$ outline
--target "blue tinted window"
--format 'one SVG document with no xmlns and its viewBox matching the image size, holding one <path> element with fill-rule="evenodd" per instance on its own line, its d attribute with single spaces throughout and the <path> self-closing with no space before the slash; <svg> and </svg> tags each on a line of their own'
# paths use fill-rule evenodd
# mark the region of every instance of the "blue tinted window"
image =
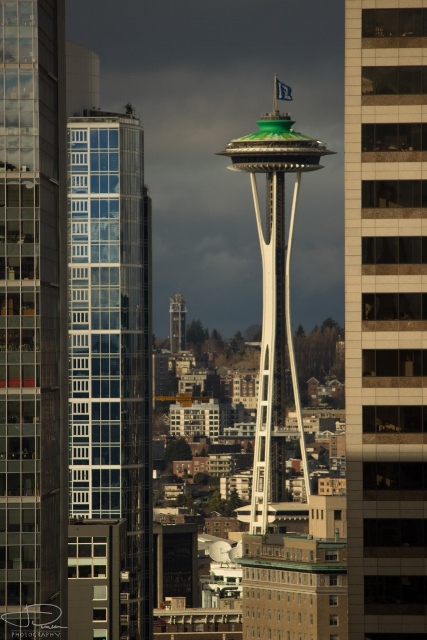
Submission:
<svg viewBox="0 0 427 640">
<path fill-rule="evenodd" d="M 101 312 L 101 328 L 104 329 L 109 329 L 109 312 Z"/>
<path fill-rule="evenodd" d="M 119 240 L 119 223 L 117 222 L 110 222 L 110 240 Z"/>
<path fill-rule="evenodd" d="M 101 397 L 104 398 L 109 398 L 110 396 L 109 380 L 108 379 L 106 380 L 101 380 Z"/>
<path fill-rule="evenodd" d="M 111 425 L 110 442 L 120 442 L 120 426 L 118 425 L 112 424 L 114 425 Z"/>
<path fill-rule="evenodd" d="M 98 312 L 92 312 L 91 317 L 92 325 L 92 329 L 100 329 L 100 313 Z"/>
<path fill-rule="evenodd" d="M 101 508 L 105 510 L 109 510 L 110 506 L 109 505 L 109 493 L 101 493 Z M 108 462 L 106 460 L 105 462 L 103 461 L 104 464 L 108 464 Z"/>
<path fill-rule="evenodd" d="M 120 397 L 120 384 L 119 380 L 112 380 L 111 382 L 110 397 Z"/>
<path fill-rule="evenodd" d="M 107 335 L 102 335 L 101 338 L 101 352 L 104 354 L 109 353 L 109 336 Z"/>
<path fill-rule="evenodd" d="M 92 357 L 91 361 L 92 369 L 92 373 L 95 377 L 96 376 L 100 375 L 100 358 L 96 358 Z"/>
<path fill-rule="evenodd" d="M 101 403 L 101 416 L 102 420 L 108 420 L 110 416 L 108 415 L 110 414 L 109 407 L 109 403 Z"/>
<path fill-rule="evenodd" d="M 116 216 L 111 216 L 112 213 L 114 213 L 118 214 L 119 212 L 119 200 L 112 199 L 111 201 L 110 199 L 110 217 L 118 217 Z"/>
<path fill-rule="evenodd" d="M 100 307 L 99 306 L 99 289 L 93 288 L 92 287 L 91 296 L 91 300 L 92 306 Z"/>
<path fill-rule="evenodd" d="M 112 172 L 117 172 L 118 170 L 118 153 L 110 153 L 109 156 L 109 170 Z"/>
<path fill-rule="evenodd" d="M 98 380 L 93 380 L 92 383 L 92 397 L 99 398 L 100 396 L 100 381 Z"/>
<path fill-rule="evenodd" d="M 108 171 L 108 153 L 104 152 L 103 154 L 101 151 L 100 155 L 100 159 L 99 166 L 101 171 Z"/>
<path fill-rule="evenodd" d="M 115 464 L 116 465 L 120 464 L 120 448 L 118 447 L 111 447 L 110 453 L 111 455 L 111 464 Z"/>
<path fill-rule="evenodd" d="M 114 267 L 110 268 L 110 284 L 113 285 L 118 285 L 119 283 L 119 268 L 117 267 Z"/>
<path fill-rule="evenodd" d="M 119 486 L 120 482 L 120 474 L 119 470 L 111 470 L 111 486 Z"/>
<path fill-rule="evenodd" d="M 100 192 L 99 187 L 99 176 L 93 176 L 92 174 L 90 183 L 91 187 L 91 192 L 94 193 L 98 193 Z"/>
<path fill-rule="evenodd" d="M 93 149 L 95 149 L 99 147 L 99 135 L 98 130 L 91 130 L 90 135 L 90 144 Z"/>
<path fill-rule="evenodd" d="M 111 492 L 111 509 L 120 509 L 120 492 Z"/>
<path fill-rule="evenodd" d="M 101 426 L 102 442 L 104 443 L 108 443 L 110 439 L 110 433 L 109 424 L 104 424 Z"/>
<path fill-rule="evenodd" d="M 100 485 L 100 471 L 98 470 L 93 470 L 92 473 L 92 485 L 96 487 L 99 487 Z"/>
<path fill-rule="evenodd" d="M 99 267 L 93 267 L 91 270 L 91 282 L 94 286 L 95 285 L 99 284 Z"/>
<path fill-rule="evenodd" d="M 112 289 L 114 290 L 110 290 L 110 307 L 119 307 L 119 301 L 120 303 L 119 296 L 119 290 L 117 289 Z"/>
<path fill-rule="evenodd" d="M 111 403 L 111 419 L 114 420 L 118 420 L 120 417 L 120 403 L 113 403 L 115 402 Z"/>
<path fill-rule="evenodd" d="M 109 176 L 109 192 L 114 193 L 118 193 L 119 189 L 119 180 L 118 176 L 112 175 L 114 176 Z"/>
<path fill-rule="evenodd" d="M 99 185 L 100 183 L 100 193 L 108 193 L 109 191 L 109 187 L 108 189 L 109 184 L 108 180 L 109 176 L 107 175 L 101 175 Z"/>
<path fill-rule="evenodd" d="M 100 336 L 98 335 L 92 335 L 92 352 L 95 353 L 100 353 Z"/>
<path fill-rule="evenodd" d="M 91 248 L 91 261 L 94 262 L 99 262 L 99 245 L 92 245 Z"/>
<path fill-rule="evenodd" d="M 110 248 L 110 262 L 119 262 L 119 250 L 118 245 L 111 245 Z"/>
<path fill-rule="evenodd" d="M 99 509 L 100 507 L 100 493 L 98 492 L 92 492 L 92 508 L 95 509 Z M 91 516 L 94 517 L 98 517 L 95 515 Z"/>
<path fill-rule="evenodd" d="M 117 312 L 111 312 L 110 315 L 110 329 L 114 330 L 119 328 L 119 313 Z"/>
<path fill-rule="evenodd" d="M 91 152 L 90 155 L 90 167 L 91 171 L 99 171 L 99 154 L 96 152 Z"/>
<path fill-rule="evenodd" d="M 99 239 L 103 241 L 108 241 L 109 237 L 109 223 L 107 222 L 101 222 L 100 225 L 100 234 Z"/>
<path fill-rule="evenodd" d="M 109 285 L 109 268 L 107 267 L 101 267 L 101 284 L 104 285 Z"/>
<path fill-rule="evenodd" d="M 110 360 L 110 375 L 119 375 L 120 371 L 120 359 L 118 358 L 111 357 Z"/>
<path fill-rule="evenodd" d="M 108 376 L 109 370 L 109 362 L 108 358 L 102 358 L 101 361 L 101 375 L 104 376 Z"/>
<path fill-rule="evenodd" d="M 91 222 L 90 225 L 90 230 L 92 241 L 93 243 L 95 240 L 99 240 L 99 222 Z"/>
<path fill-rule="evenodd" d="M 118 130 L 114 130 L 110 129 L 109 132 L 109 147 L 112 148 L 118 148 Z"/>
<path fill-rule="evenodd" d="M 113 353 L 118 353 L 119 351 L 119 336 L 116 334 L 112 334 L 114 335 L 110 335 L 110 352 Z"/>
<path fill-rule="evenodd" d="M 110 262 L 109 252 L 109 248 L 107 244 L 103 245 L 100 245 L 100 256 L 99 261 L 103 263 L 107 263 Z"/>
<path fill-rule="evenodd" d="M 99 134 L 99 147 L 102 149 L 107 149 L 108 147 L 108 129 L 100 129 Z"/>
<path fill-rule="evenodd" d="M 100 201 L 100 217 L 103 218 L 108 218 L 108 200 L 103 199 L 103 200 Z"/>
<path fill-rule="evenodd" d="M 97 200 L 92 200 L 91 203 L 91 217 L 94 218 L 99 218 L 99 201 Z"/>
</svg>

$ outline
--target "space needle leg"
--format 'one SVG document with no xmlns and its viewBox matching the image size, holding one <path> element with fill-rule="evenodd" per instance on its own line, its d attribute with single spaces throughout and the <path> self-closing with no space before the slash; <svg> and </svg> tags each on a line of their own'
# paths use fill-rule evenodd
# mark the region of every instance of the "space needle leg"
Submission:
<svg viewBox="0 0 427 640">
<path fill-rule="evenodd" d="M 264 235 L 255 174 L 250 175 L 255 212 L 261 252 L 263 276 L 263 314 L 261 352 L 260 361 L 260 386 L 257 405 L 257 416 L 254 453 L 254 465 L 251 504 L 250 519 L 250 534 L 266 533 L 268 522 L 268 510 L 270 483 L 270 447 L 271 440 L 274 368 L 276 297 L 276 282 L 275 267 L 276 245 L 276 218 L 277 214 L 276 191 L 277 175 L 273 172 L 273 183 L 272 216 L 270 235 L 267 243 Z"/>
<path fill-rule="evenodd" d="M 291 312 L 290 282 L 291 272 L 290 266 L 291 262 L 292 248 L 294 227 L 301 177 L 301 172 L 296 173 L 288 237 L 286 261 L 285 289 L 286 311 L 286 329 L 291 373 L 298 427 L 300 435 L 300 445 L 304 469 L 304 477 L 307 500 L 308 503 L 310 494 L 309 476 L 307 454 L 305 442 L 301 406 L 297 371 L 292 331 Z"/>
</svg>

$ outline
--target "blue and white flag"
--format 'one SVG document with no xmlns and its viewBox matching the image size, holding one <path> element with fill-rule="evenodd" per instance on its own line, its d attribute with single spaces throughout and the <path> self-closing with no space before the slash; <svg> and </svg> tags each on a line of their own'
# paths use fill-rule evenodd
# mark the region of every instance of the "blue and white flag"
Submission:
<svg viewBox="0 0 427 640">
<path fill-rule="evenodd" d="M 276 95 L 277 99 L 282 100 L 293 100 L 292 95 L 292 90 L 290 86 L 288 86 L 281 82 L 276 78 Z"/>
</svg>

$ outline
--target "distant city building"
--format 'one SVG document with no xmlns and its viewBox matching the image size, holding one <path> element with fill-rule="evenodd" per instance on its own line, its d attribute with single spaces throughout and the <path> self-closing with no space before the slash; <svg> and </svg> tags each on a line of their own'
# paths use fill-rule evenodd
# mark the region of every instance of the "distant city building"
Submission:
<svg viewBox="0 0 427 640">
<path fill-rule="evenodd" d="M 257 405 L 259 389 L 259 370 L 252 370 L 236 370 L 230 371 L 226 374 L 221 376 L 221 396 L 226 400 L 232 403 L 242 403 L 248 409 L 256 409 Z"/>
<path fill-rule="evenodd" d="M 230 496 L 231 492 L 236 491 L 240 499 L 246 502 L 250 502 L 251 496 L 252 482 L 253 478 L 252 474 L 252 470 L 248 470 L 225 477 L 220 477 L 220 486 L 221 498 L 227 501 Z"/>
<path fill-rule="evenodd" d="M 232 425 L 236 422 L 242 421 L 244 414 L 244 409 L 243 405 L 220 404 L 218 400 L 212 399 L 205 403 L 197 403 L 196 397 L 190 406 L 184 406 L 178 403 L 170 405 L 169 409 L 170 423 L 170 434 L 177 437 L 196 436 L 208 436 L 213 442 L 217 441 L 223 432 L 224 428 Z"/>
<path fill-rule="evenodd" d="M 330 380 L 322 384 L 316 378 L 312 377 L 307 382 L 308 407 L 309 406 L 315 407 L 323 405 L 329 405 L 334 401 L 338 407 L 345 407 L 345 384 L 336 379 Z"/>
<path fill-rule="evenodd" d="M 209 457 L 193 457 L 192 460 L 184 461 L 173 461 L 173 472 L 175 476 L 181 477 L 185 475 L 190 475 L 194 477 L 197 473 L 209 473 Z"/>
<path fill-rule="evenodd" d="M 256 422 L 243 422 L 239 423 L 237 422 L 233 425 L 228 427 L 224 427 L 222 435 L 227 438 L 249 439 L 253 439 L 255 435 L 256 426 Z"/>
<path fill-rule="evenodd" d="M 190 393 L 194 396 L 205 396 L 218 397 L 220 390 L 220 381 L 219 377 L 215 371 L 206 368 L 200 369 L 193 368 L 187 372 L 180 375 L 178 382 L 178 393 Z"/>
<path fill-rule="evenodd" d="M 170 297 L 170 304 L 169 308 L 170 318 L 170 349 L 173 354 L 186 351 L 186 316 L 187 310 L 185 306 L 186 298 L 179 293 L 172 297 Z"/>
<path fill-rule="evenodd" d="M 162 524 L 156 521 L 153 526 L 154 546 L 154 603 L 156 607 L 164 606 L 166 599 L 180 597 L 184 598 L 186 607 L 196 607 L 198 603 L 197 542 L 197 524 Z"/>
<path fill-rule="evenodd" d="M 346 478 L 334 478 L 328 477 L 326 478 L 319 478 L 318 483 L 318 495 L 346 495 Z"/>
<path fill-rule="evenodd" d="M 246 526 L 233 517 L 218 516 L 216 517 L 208 517 L 204 519 L 204 530 L 207 534 L 220 537 L 221 538 L 228 538 L 228 534 L 231 532 L 241 532 L 247 530 Z"/>
</svg>

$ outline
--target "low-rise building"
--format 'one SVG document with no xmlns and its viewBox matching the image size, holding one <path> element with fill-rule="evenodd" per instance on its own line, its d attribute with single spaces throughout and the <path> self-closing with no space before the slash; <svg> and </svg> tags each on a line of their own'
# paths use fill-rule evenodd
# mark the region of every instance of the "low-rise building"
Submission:
<svg viewBox="0 0 427 640">
<path fill-rule="evenodd" d="M 252 482 L 253 475 L 251 470 L 247 470 L 232 475 L 228 477 L 220 477 L 220 486 L 221 498 L 227 500 L 229 497 L 231 492 L 235 490 L 237 493 L 240 499 L 246 502 L 250 502 L 251 498 Z"/>
<path fill-rule="evenodd" d="M 327 496 L 346 495 L 346 478 L 339 478 L 326 477 L 318 479 L 318 495 L 329 495 Z"/>
<path fill-rule="evenodd" d="M 199 403 L 195 398 L 190 406 L 185 406 L 181 403 L 171 404 L 169 410 L 169 417 L 170 433 L 176 437 L 199 436 L 205 436 L 210 438 L 213 442 L 217 442 L 225 427 L 230 427 L 236 422 L 241 422 L 243 417 L 244 409 L 243 405 L 236 405 L 220 404 L 217 399 L 212 399 L 205 403 Z"/>
<path fill-rule="evenodd" d="M 176 608 L 173 601 L 167 601 L 165 607 L 154 610 L 155 621 L 154 626 L 154 632 L 156 640 L 186 640 L 190 638 L 194 640 L 242 640 L 242 613 L 241 608 L 234 607 L 235 600 L 225 599 L 219 602 L 219 607 L 211 608 Z"/>
<path fill-rule="evenodd" d="M 221 538 L 228 538 L 228 534 L 231 532 L 238 532 L 245 531 L 246 529 L 245 525 L 237 520 L 236 518 L 230 517 L 219 516 L 215 517 L 204 518 L 204 530 L 207 534 L 220 537 Z"/>
<path fill-rule="evenodd" d="M 209 474 L 209 457 L 195 457 L 191 460 L 179 461 L 173 461 L 173 472 L 175 476 L 182 477 L 188 475 L 190 475 L 194 477 L 197 473 L 201 472 Z"/>
</svg>

